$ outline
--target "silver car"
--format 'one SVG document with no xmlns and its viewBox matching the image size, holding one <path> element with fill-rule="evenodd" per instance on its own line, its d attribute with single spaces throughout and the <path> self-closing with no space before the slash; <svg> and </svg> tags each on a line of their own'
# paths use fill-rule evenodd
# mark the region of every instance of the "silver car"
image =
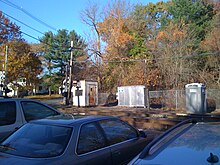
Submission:
<svg viewBox="0 0 220 165">
<path fill-rule="evenodd" d="M 64 114 L 55 109 L 47 105 L 36 100 L 19 98 L 1 98 L 0 101 L 0 141 L 4 138 L 11 134 L 13 132 L 26 123 L 32 120 L 40 119 L 45 118 L 49 116 L 55 116 L 62 115 Z"/>
</svg>

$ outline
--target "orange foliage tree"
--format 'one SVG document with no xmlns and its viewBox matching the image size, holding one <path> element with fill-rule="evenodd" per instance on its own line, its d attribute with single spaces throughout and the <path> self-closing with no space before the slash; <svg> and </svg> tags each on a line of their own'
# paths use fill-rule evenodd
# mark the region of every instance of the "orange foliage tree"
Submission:
<svg viewBox="0 0 220 165">
<path fill-rule="evenodd" d="M 201 47 L 202 49 L 210 54 L 210 56 L 208 56 L 206 62 L 204 66 L 204 69 L 206 73 L 206 79 L 209 84 L 209 86 L 218 85 L 216 86 L 220 87 L 220 49 L 220 12 L 218 12 L 213 21 L 213 27 L 209 33 L 206 36 L 205 40 L 201 43 Z M 219 4 L 219 8 L 220 10 L 220 6 Z"/>
<path fill-rule="evenodd" d="M 42 64 L 40 60 L 38 55 L 35 53 L 31 52 L 31 47 L 26 42 L 20 41 L 15 41 L 7 43 L 8 49 L 8 81 L 15 84 L 19 78 L 26 78 L 26 84 L 28 89 L 33 89 L 34 85 L 38 82 L 38 77 L 40 73 L 41 75 L 42 69 Z M 0 51 L 4 53 L 5 48 L 5 44 L 0 47 Z M 0 58 L 5 58 L 3 57 L 2 57 Z"/>
<path fill-rule="evenodd" d="M 11 22 L 8 18 L 4 16 L 2 12 L 0 10 L 0 45 L 8 42 L 16 38 L 17 38 L 17 39 L 21 37 L 20 29 L 16 24 Z"/>
<path fill-rule="evenodd" d="M 125 63 L 122 61 L 129 59 L 128 51 L 129 49 L 129 45 L 132 41 L 134 37 L 130 34 L 129 27 L 129 5 L 126 1 L 122 1 L 118 0 L 108 6 L 105 10 L 105 15 L 103 21 L 98 23 L 98 28 L 102 40 L 105 44 L 105 50 L 102 55 L 104 61 L 108 60 L 108 63 L 105 63 L 102 67 L 103 76 L 102 79 L 104 85 L 109 86 L 107 87 L 110 91 L 111 89 L 121 85 L 124 85 L 123 80 L 124 79 L 126 78 L 128 71 L 127 71 L 129 66 Z M 114 64 L 114 61 L 118 61 L 116 62 Z"/>
<path fill-rule="evenodd" d="M 117 1 L 117 2 L 112 5 L 114 6 L 109 6 L 109 10 L 103 21 L 98 24 L 98 27 L 103 41 L 107 43 L 106 48 L 106 52 L 105 56 L 108 60 L 111 59 L 119 59 L 126 58 L 127 56 L 127 52 L 126 52 L 128 44 L 132 41 L 133 37 L 129 34 L 129 31 L 128 24 L 129 20 L 127 16 L 129 14 L 125 12 L 129 11 L 126 9 L 127 5 L 125 1 Z"/>
</svg>

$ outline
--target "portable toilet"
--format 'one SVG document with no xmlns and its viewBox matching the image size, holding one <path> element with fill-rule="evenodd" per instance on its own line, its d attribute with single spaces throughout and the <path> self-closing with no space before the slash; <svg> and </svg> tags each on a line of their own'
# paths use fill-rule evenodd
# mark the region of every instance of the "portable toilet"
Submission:
<svg viewBox="0 0 220 165">
<path fill-rule="evenodd" d="M 204 84 L 200 83 L 193 83 L 185 85 L 186 103 L 186 112 L 190 114 L 203 114 L 207 113 L 206 104 L 206 86 Z"/>
</svg>

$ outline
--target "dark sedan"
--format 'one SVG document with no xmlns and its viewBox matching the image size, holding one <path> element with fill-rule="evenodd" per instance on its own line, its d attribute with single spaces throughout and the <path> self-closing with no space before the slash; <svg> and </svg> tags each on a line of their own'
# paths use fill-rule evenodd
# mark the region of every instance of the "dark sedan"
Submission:
<svg viewBox="0 0 220 165">
<path fill-rule="evenodd" d="M 44 164 L 52 165 L 54 164 L 59 165 L 86 164 L 90 165 L 95 164 L 113 165 L 114 164 L 126 164 L 141 151 L 148 142 L 148 141 L 144 133 L 139 131 L 125 122 L 115 117 L 94 117 L 90 116 L 72 120 L 46 119 L 32 121 L 26 124 L 0 144 L 0 165 L 17 164 L 39 165 Z"/>
</svg>

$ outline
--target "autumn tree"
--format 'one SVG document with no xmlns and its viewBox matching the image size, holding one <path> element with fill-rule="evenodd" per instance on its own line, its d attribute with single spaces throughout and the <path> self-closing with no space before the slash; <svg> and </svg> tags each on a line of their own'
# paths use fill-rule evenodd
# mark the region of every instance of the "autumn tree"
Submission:
<svg viewBox="0 0 220 165">
<path fill-rule="evenodd" d="M 203 72 L 205 72 L 205 74 L 204 78 L 209 86 L 216 87 L 220 87 L 220 45 L 220 4 L 216 10 L 217 12 L 212 22 L 212 28 L 210 32 L 208 32 L 204 40 L 201 44 L 201 49 L 207 53 L 206 61 L 203 66 Z M 217 8 L 217 3 L 216 6 Z"/>
<path fill-rule="evenodd" d="M 129 16 L 130 20 L 129 29 L 133 37 L 133 40 L 130 47 L 129 53 L 130 59 L 135 61 L 128 69 L 128 75 L 126 78 L 126 84 L 133 85 L 139 84 L 140 85 L 146 85 L 150 90 L 157 89 L 162 89 L 162 83 L 160 74 L 160 70 L 154 64 L 154 60 L 157 54 L 156 41 L 157 36 L 165 21 L 164 21 L 168 16 L 167 7 L 169 3 L 159 2 L 155 4 L 151 3 L 145 5 L 139 4 L 134 6 L 134 9 Z"/>
<path fill-rule="evenodd" d="M 1 45 L 8 42 L 13 40 L 14 39 L 20 39 L 21 37 L 20 27 L 19 27 L 14 23 L 11 22 L 8 18 L 4 16 L 4 15 L 0 10 L 0 45 Z"/>
<path fill-rule="evenodd" d="M 126 58 L 128 57 L 127 52 L 127 47 L 130 42 L 133 38 L 129 33 L 128 23 L 129 21 L 128 17 L 129 15 L 129 7 L 126 1 L 122 1 L 118 0 L 119 1 L 115 1 L 115 3 L 111 4 L 109 4 L 108 9 L 105 16 L 103 22 L 98 23 L 98 27 L 100 31 L 102 40 L 107 43 L 106 48 L 105 60 L 106 59 L 121 59 Z"/>
<path fill-rule="evenodd" d="M 157 2 L 156 4 L 150 3 L 146 5 L 142 5 L 142 4 L 135 5 L 134 9 L 131 13 L 131 22 L 130 27 L 131 31 L 135 37 L 132 49 L 130 50 L 130 54 L 132 57 L 139 58 L 137 57 L 148 59 L 146 58 L 152 57 L 152 52 L 153 54 L 154 49 L 153 45 L 150 45 L 149 41 L 155 41 L 157 34 L 164 25 L 168 16 L 168 9 L 167 9 L 170 2 L 164 3 L 166 2 Z"/>
<path fill-rule="evenodd" d="M 171 22 L 167 27 L 167 28 L 162 31 L 159 32 L 157 37 L 156 40 L 157 53 L 156 58 L 156 64 L 160 70 L 161 71 L 161 75 L 165 85 L 164 87 L 168 89 L 176 89 L 184 87 L 184 83 L 188 83 L 194 79 L 194 72 L 196 68 L 194 68 L 196 60 L 192 60 L 194 52 L 193 48 L 193 44 L 195 39 L 195 33 L 191 32 L 189 32 L 188 28 L 190 27 L 186 26 L 188 25 L 182 26 L 181 22 L 179 25 Z"/>
<path fill-rule="evenodd" d="M 98 23 L 102 21 L 102 12 L 98 4 L 94 2 L 90 2 L 88 6 L 83 10 L 82 9 L 81 16 L 81 20 L 88 26 L 91 31 L 91 37 L 89 36 L 87 37 L 91 39 L 87 42 L 88 51 L 92 52 L 90 56 L 94 56 L 96 60 L 101 57 L 102 51 L 101 39 L 100 30 L 98 27 Z"/>
<path fill-rule="evenodd" d="M 145 43 L 147 51 L 150 56 L 148 66 L 150 66 L 147 77 L 147 82 L 148 86 L 158 86 L 169 89 L 172 88 L 181 88 L 184 83 L 195 81 L 202 81 L 199 73 L 203 65 L 202 62 L 204 62 L 203 58 L 195 58 L 190 56 L 199 53 L 198 44 L 204 37 L 211 21 L 213 16 L 213 6 L 203 1 L 177 0 L 165 3 L 161 2 L 154 4 L 151 3 L 145 6 L 142 6 L 141 10 L 136 11 L 139 15 L 137 18 L 143 22 L 140 27 L 145 27 L 145 30 L 138 30 L 143 35 L 144 34 L 146 39 Z M 142 14 L 145 13 L 145 18 Z"/>
<path fill-rule="evenodd" d="M 103 60 L 107 61 L 116 60 L 124 60 L 129 58 L 128 52 L 128 48 L 133 38 L 129 31 L 128 25 L 129 19 L 128 17 L 130 13 L 130 8 L 129 4 L 125 1 L 122 1 L 118 0 L 108 5 L 105 9 L 105 13 L 103 21 L 98 23 L 98 28 L 100 31 L 100 33 L 102 41 L 106 43 L 105 52 L 104 54 L 103 52 Z M 109 80 L 110 76 L 105 74 L 103 78 L 104 82 L 104 84 L 108 84 L 109 82 L 120 85 L 121 83 L 121 79 L 125 78 L 126 72 L 125 65 L 122 63 L 115 63 L 117 64 L 110 63 L 106 63 L 103 67 L 104 73 L 108 72 L 109 68 L 115 68 L 111 75 L 112 79 L 113 80 Z"/>
<path fill-rule="evenodd" d="M 101 77 L 103 85 L 103 90 L 110 91 L 121 85 L 146 85 L 150 90 L 167 89 L 175 89 L 182 88 L 186 83 L 195 82 L 201 82 L 213 84 L 210 77 L 204 75 L 215 75 L 212 71 L 212 66 L 216 69 L 215 65 L 219 65 L 217 58 L 211 58 L 203 55 L 203 53 L 216 52 L 218 49 L 218 42 L 216 39 L 218 35 L 218 28 L 212 28 L 211 23 L 217 12 L 218 13 L 213 0 L 176 0 L 165 2 L 150 3 L 146 5 L 139 4 L 132 7 L 125 1 L 121 0 L 117 0 L 109 4 L 102 13 L 102 17 L 98 19 L 98 6 L 92 7 L 84 13 L 90 26 L 96 33 L 99 39 L 103 42 L 106 48 L 102 52 L 103 61 L 101 67 Z M 213 66 L 209 65 L 213 62 Z"/>
<path fill-rule="evenodd" d="M 31 52 L 31 48 L 30 45 L 23 41 L 18 40 L 20 41 L 16 41 L 8 42 L 7 45 L 9 47 L 8 52 L 8 82 L 10 82 L 15 85 L 16 85 L 19 78 L 25 78 L 26 80 L 26 88 L 30 90 L 31 91 L 33 91 L 34 86 L 38 83 L 38 77 L 40 73 L 41 75 L 42 69 L 42 64 L 37 54 L 33 52 Z M 1 48 L 2 53 L 5 49 L 6 45 L 2 45 Z"/>
<path fill-rule="evenodd" d="M 99 90 L 102 90 L 102 70 L 101 65 L 103 49 L 103 45 L 101 41 L 101 37 L 100 30 L 98 27 L 98 23 L 102 21 L 102 10 L 98 4 L 98 3 L 93 2 L 89 2 L 88 6 L 81 12 L 81 20 L 87 25 L 90 30 L 90 34 L 88 35 L 87 33 L 87 42 L 86 40 L 87 46 L 88 54 L 90 57 L 90 62 L 94 63 L 88 67 L 91 69 L 87 71 L 91 74 L 88 75 L 91 75 L 96 76 L 95 80 L 97 80 L 99 84 Z M 90 71 L 92 70 L 93 72 L 91 73 Z"/>
</svg>

